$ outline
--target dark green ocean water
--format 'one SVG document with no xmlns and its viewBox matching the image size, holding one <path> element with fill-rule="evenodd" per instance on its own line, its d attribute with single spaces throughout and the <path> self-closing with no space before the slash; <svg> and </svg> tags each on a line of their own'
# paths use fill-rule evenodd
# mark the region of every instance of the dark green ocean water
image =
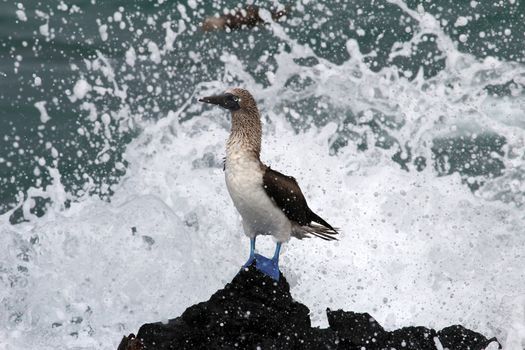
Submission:
<svg viewBox="0 0 525 350">
<path fill-rule="evenodd" d="M 126 171 L 121 155 L 127 143 L 140 133 L 141 121 L 158 119 L 179 108 L 202 81 L 220 80 L 224 73 L 223 54 L 234 53 L 259 84 L 270 86 L 267 72 L 277 71 L 278 63 L 272 59 L 272 54 L 288 48 L 288 44 L 265 27 L 228 32 L 203 33 L 200 26 L 204 18 L 237 7 L 237 2 L 224 1 L 181 7 L 174 1 L 41 1 L 29 0 L 17 2 L 1 0 L 0 8 L 0 214 L 24 199 L 28 187 L 43 188 L 51 182 L 48 167 L 58 168 L 63 183 L 71 198 L 88 193 L 109 199 L 112 187 Z M 325 59 L 337 65 L 342 64 L 351 57 L 345 43 L 355 38 L 366 63 L 375 72 L 387 67 L 398 67 L 409 81 L 421 70 L 425 79 L 436 77 L 443 71 L 448 52 L 443 52 L 435 42 L 436 33 L 429 32 L 424 39 L 413 45 L 408 53 L 392 58 L 393 46 L 409 42 L 421 25 L 395 4 L 385 1 L 345 1 L 281 3 L 281 7 L 288 6 L 289 15 L 281 22 L 290 38 L 312 49 L 316 56 L 301 58 L 306 66 L 315 64 L 318 59 Z M 339 109 L 329 104 L 321 108 L 312 98 L 293 103 L 302 118 L 293 120 L 295 127 L 300 130 L 332 121 L 339 123 L 339 135 L 333 146 L 333 151 L 355 142 L 363 149 L 374 147 L 398 150 L 391 158 L 408 171 L 410 163 L 420 169 L 432 165 L 440 176 L 458 171 L 464 176 L 474 176 L 477 180 L 468 184 L 475 190 L 488 177 L 498 177 L 504 173 L 504 162 L 491 154 L 504 155 L 505 135 L 487 132 L 478 137 L 437 137 L 431 146 L 433 159 L 413 153 L 410 147 L 389 132 L 389 127 L 372 119 L 366 126 L 379 139 L 372 143 L 352 130 L 360 111 Z M 503 61 L 521 63 L 525 61 L 525 1 L 413 1 L 405 3 L 411 9 L 427 12 L 440 22 L 443 31 L 455 44 L 459 53 L 470 54 L 481 60 L 491 56 Z M 93 86 L 107 84 L 109 79 L 98 71 L 86 69 L 86 62 L 104 56 L 114 69 L 115 83 L 126 88 L 125 97 L 117 97 L 113 90 L 101 95 L 89 91 L 84 99 L 96 107 L 97 118 L 106 113 L 116 120 L 119 113 L 127 113 L 134 122 L 112 123 L 106 132 L 95 131 L 95 122 L 89 119 L 89 108 L 73 98 L 75 85 L 80 77 Z M 132 46 L 138 55 L 148 56 L 151 41 L 161 45 L 166 32 L 165 22 L 179 32 L 173 50 L 159 61 L 138 58 L 133 66 L 126 64 L 126 53 Z M 509 78 L 500 84 L 486 86 L 487 92 L 502 99 L 523 86 Z M 314 82 L 294 77 L 287 85 L 296 92 L 306 88 Z M 34 105 L 43 101 L 50 120 L 42 124 L 39 111 Z M 47 200 L 38 197 L 33 211 L 40 215 Z M 182 119 L 192 117 L 192 111 L 183 112 Z M 107 39 L 100 31 L 101 26 L 107 26 Z M 269 59 L 259 60 L 263 54 Z"/>
</svg>

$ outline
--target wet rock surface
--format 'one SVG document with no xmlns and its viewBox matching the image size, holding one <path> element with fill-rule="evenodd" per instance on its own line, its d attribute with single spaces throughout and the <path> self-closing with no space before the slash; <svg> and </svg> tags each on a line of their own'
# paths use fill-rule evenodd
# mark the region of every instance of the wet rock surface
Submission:
<svg viewBox="0 0 525 350">
<path fill-rule="evenodd" d="M 117 350 L 176 349 L 358 349 L 397 349 L 420 350 L 451 349 L 479 350 L 487 348 L 495 349 L 502 348 L 495 338 L 489 339 L 480 334 L 467 329 L 459 325 L 450 326 L 439 331 L 422 327 L 406 327 L 391 332 L 387 331 L 367 313 L 359 313 L 327 310 L 329 328 L 323 329 L 311 327 L 308 307 L 293 300 L 286 279 L 281 275 L 280 281 L 276 282 L 251 267 L 240 272 L 222 289 L 218 291 L 207 301 L 189 307 L 181 316 L 164 323 L 152 323 L 143 325 L 136 336 L 131 334 L 123 339 Z"/>
</svg>

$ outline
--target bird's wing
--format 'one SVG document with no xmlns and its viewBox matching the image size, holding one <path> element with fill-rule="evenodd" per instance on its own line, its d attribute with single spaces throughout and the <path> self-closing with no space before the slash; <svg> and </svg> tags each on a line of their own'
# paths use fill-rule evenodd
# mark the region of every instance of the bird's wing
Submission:
<svg viewBox="0 0 525 350">
<path fill-rule="evenodd" d="M 276 205 L 283 211 L 287 218 L 301 225 L 307 225 L 311 223 L 311 211 L 308 206 L 305 198 L 295 178 L 287 176 L 268 167 L 266 167 L 263 178 L 263 186 L 269 197 L 273 199 Z"/>
</svg>

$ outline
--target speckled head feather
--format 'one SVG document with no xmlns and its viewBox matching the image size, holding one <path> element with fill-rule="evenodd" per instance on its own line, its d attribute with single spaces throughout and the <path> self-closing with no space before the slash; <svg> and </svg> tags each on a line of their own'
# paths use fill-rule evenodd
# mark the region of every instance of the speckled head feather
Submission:
<svg viewBox="0 0 525 350">
<path fill-rule="evenodd" d="M 254 98 L 247 90 L 240 88 L 231 88 L 225 92 L 238 97 L 239 99 L 238 103 L 240 108 L 231 112 L 232 116 L 232 123 L 231 134 L 227 144 L 228 148 L 238 145 L 253 153 L 258 159 L 261 149 L 261 144 L 262 130 L 260 114 Z"/>
<path fill-rule="evenodd" d="M 240 88 L 231 88 L 225 91 L 225 93 L 228 93 L 237 96 L 239 99 L 238 104 L 239 102 L 240 110 L 248 111 L 259 114 L 255 100 L 251 94 L 247 90 Z"/>
</svg>

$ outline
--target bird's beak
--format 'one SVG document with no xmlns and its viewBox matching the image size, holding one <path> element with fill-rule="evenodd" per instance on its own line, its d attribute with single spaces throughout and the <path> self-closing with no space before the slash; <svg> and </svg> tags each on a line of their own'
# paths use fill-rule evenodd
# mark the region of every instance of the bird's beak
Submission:
<svg viewBox="0 0 525 350">
<path fill-rule="evenodd" d="M 208 103 L 217 105 L 221 107 L 229 110 L 233 112 L 240 109 L 239 101 L 238 97 L 235 96 L 230 93 L 225 93 L 225 94 L 206 97 L 199 99 L 200 102 Z"/>
<path fill-rule="evenodd" d="M 214 95 L 212 96 L 204 97 L 199 99 L 200 102 L 207 103 L 211 104 L 218 105 L 224 108 L 227 108 L 227 100 L 226 95 Z"/>
</svg>

